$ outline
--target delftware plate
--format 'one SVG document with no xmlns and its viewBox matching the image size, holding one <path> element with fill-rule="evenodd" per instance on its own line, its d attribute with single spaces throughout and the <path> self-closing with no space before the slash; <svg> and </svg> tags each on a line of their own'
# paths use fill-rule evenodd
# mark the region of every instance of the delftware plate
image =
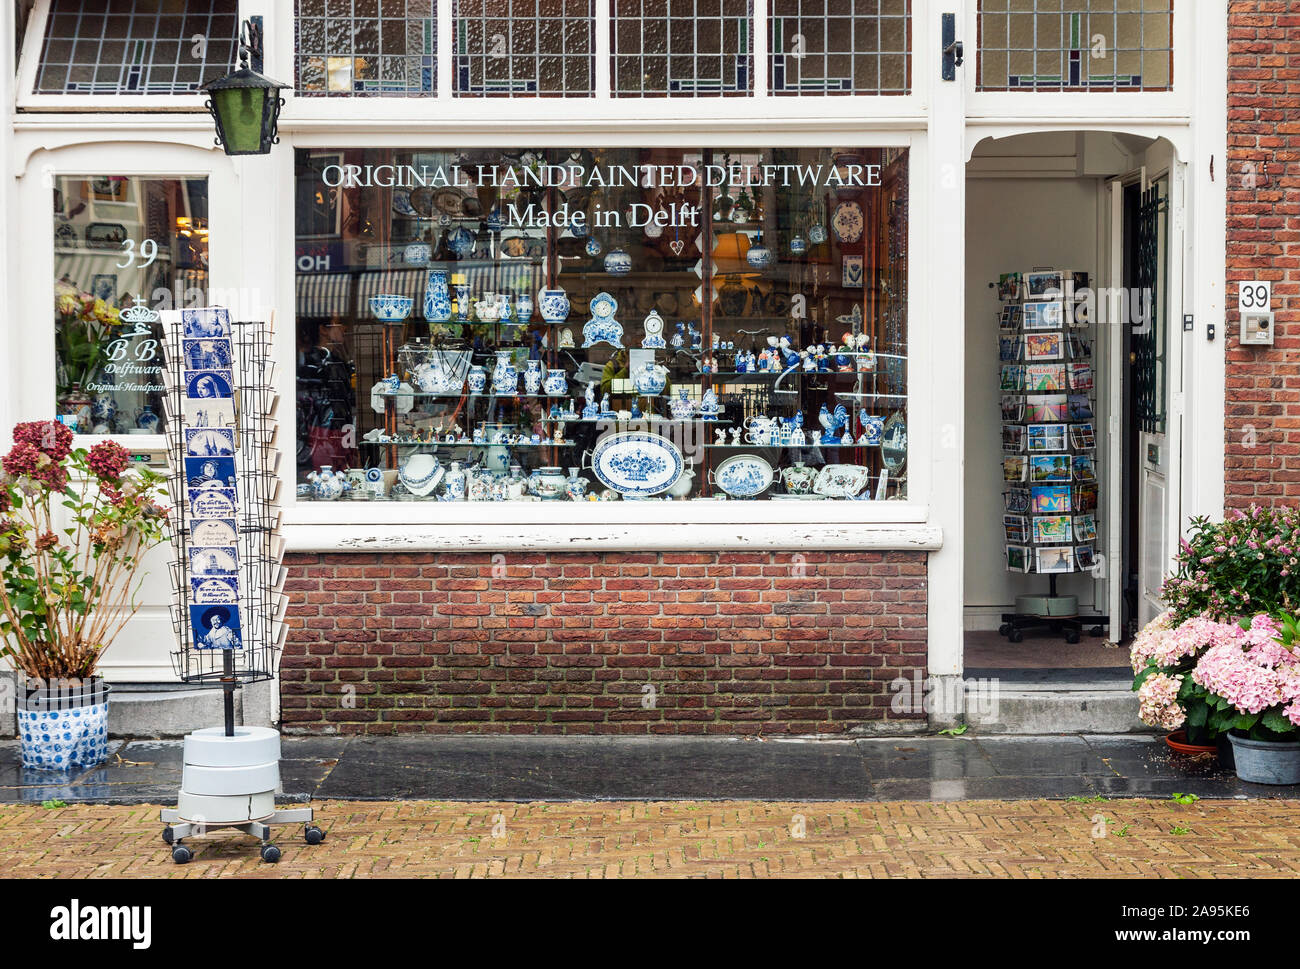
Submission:
<svg viewBox="0 0 1300 969">
<path fill-rule="evenodd" d="M 831 464 L 823 467 L 819 472 L 813 484 L 813 493 L 832 498 L 852 498 L 859 494 L 870 482 L 870 470 L 863 466 L 844 464 Z"/>
<path fill-rule="evenodd" d="M 753 454 L 740 454 L 727 459 L 720 464 L 714 474 L 714 479 L 720 489 L 733 498 L 752 498 L 766 491 L 773 484 L 774 472 L 772 467 L 765 459 Z"/>
<path fill-rule="evenodd" d="M 860 205 L 853 201 L 846 201 L 838 204 L 835 209 L 832 218 L 832 228 L 838 240 L 843 243 L 852 243 L 857 241 L 862 235 L 864 227 L 863 213 Z"/>
<path fill-rule="evenodd" d="M 598 442 L 591 456 L 591 468 L 598 480 L 607 488 L 624 496 L 643 497 L 660 493 L 670 488 L 684 472 L 684 462 L 681 452 L 673 442 L 660 435 L 643 432 L 623 432 L 606 436 Z"/>
</svg>

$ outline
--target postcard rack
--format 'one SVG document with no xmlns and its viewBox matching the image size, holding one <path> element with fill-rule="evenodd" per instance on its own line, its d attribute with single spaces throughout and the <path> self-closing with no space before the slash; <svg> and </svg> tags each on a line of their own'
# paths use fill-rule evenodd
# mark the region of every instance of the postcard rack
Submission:
<svg viewBox="0 0 1300 969">
<path fill-rule="evenodd" d="M 181 311 L 163 314 L 164 322 L 167 427 L 171 496 L 174 512 L 172 615 L 179 648 L 172 653 L 173 668 L 182 682 L 220 682 L 225 692 L 227 735 L 233 727 L 233 694 L 236 686 L 274 678 L 285 631 L 283 619 L 287 601 L 284 595 L 283 542 L 280 530 L 277 406 L 271 344 L 274 323 L 265 321 L 230 321 L 230 361 L 226 361 L 231 378 L 231 398 L 204 407 L 192 397 L 186 380 L 196 372 L 182 347 L 193 348 L 195 341 L 186 337 Z M 207 455 L 233 462 L 234 505 L 232 518 L 206 516 L 192 488 L 191 466 Z M 232 617 L 239 648 L 210 648 L 196 641 L 195 610 L 211 603 Z M 234 542 L 234 574 L 227 566 L 217 580 L 209 574 L 196 574 L 196 555 L 219 540 Z M 227 457 L 221 440 L 233 443 L 233 454 Z M 213 591 L 226 589 L 234 594 L 213 595 Z"/>
<path fill-rule="evenodd" d="M 1063 635 L 1068 643 L 1078 643 L 1084 624 L 1093 624 L 1092 635 L 1101 635 L 1105 616 L 1080 617 L 1077 596 L 1057 593 L 1059 576 L 1082 572 L 1096 574 L 1098 485 L 1094 379 L 1089 304 L 1083 297 L 1088 285 L 1088 273 L 1039 268 L 1029 272 L 1003 274 L 996 285 L 1000 302 L 998 335 L 1002 449 L 1004 564 L 1010 572 L 1048 576 L 1048 592 L 1017 596 L 1015 613 L 1003 614 L 999 632 L 1013 642 L 1021 641 L 1024 630 L 1036 628 Z"/>
</svg>

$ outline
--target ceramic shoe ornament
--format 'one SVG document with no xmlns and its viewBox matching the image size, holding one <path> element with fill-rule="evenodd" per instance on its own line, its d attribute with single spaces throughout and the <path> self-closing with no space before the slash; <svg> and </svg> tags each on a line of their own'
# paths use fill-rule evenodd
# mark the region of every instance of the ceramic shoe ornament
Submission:
<svg viewBox="0 0 1300 969">
<path fill-rule="evenodd" d="M 601 292 L 592 298 L 590 305 L 592 317 L 584 326 L 583 331 L 584 338 L 583 349 L 589 348 L 604 341 L 617 349 L 623 349 L 622 339 L 623 329 L 614 316 L 618 306 L 617 300 L 608 292 Z"/>
<path fill-rule="evenodd" d="M 644 335 L 641 346 L 645 348 L 655 349 L 666 348 L 666 343 L 663 336 L 665 322 L 657 310 L 651 310 L 643 321 Z"/>
</svg>

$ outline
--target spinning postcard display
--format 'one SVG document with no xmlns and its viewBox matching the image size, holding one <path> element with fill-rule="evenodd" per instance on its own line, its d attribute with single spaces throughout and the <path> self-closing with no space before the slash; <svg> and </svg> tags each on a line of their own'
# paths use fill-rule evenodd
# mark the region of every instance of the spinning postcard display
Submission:
<svg viewBox="0 0 1300 969">
<path fill-rule="evenodd" d="M 1053 575 L 1093 570 L 1096 555 L 1098 491 L 1093 366 L 1087 303 L 1074 296 L 1089 283 L 1087 274 L 1052 270 L 1004 274 L 999 281 L 999 345 L 1004 493 L 1003 517 L 1005 566 L 1009 571 Z"/>
</svg>

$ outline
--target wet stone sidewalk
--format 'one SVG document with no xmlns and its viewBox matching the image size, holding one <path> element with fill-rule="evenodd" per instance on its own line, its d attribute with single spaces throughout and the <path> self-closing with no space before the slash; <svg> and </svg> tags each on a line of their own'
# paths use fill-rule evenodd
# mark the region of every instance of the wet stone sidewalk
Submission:
<svg viewBox="0 0 1300 969">
<path fill-rule="evenodd" d="M 1026 737 L 917 737 L 811 741 L 659 738 L 517 737 L 284 737 L 281 751 L 282 804 L 325 799 L 360 801 L 659 801 L 692 800 L 833 801 L 931 801 L 1151 797 L 1188 793 L 1207 799 L 1300 797 L 1300 788 L 1245 784 L 1211 757 L 1188 758 L 1173 754 L 1158 737 L 1086 735 Z M 18 741 L 0 741 L 0 802 L 26 804 L 50 801 L 132 804 L 173 804 L 181 781 L 181 741 L 118 740 L 104 765 L 81 773 L 61 774 L 21 769 Z"/>
</svg>

